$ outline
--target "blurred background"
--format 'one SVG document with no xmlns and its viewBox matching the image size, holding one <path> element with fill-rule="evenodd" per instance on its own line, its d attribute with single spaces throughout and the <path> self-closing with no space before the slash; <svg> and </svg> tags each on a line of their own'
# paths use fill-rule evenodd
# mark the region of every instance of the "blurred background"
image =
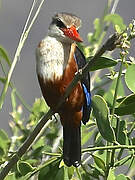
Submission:
<svg viewBox="0 0 135 180">
<path fill-rule="evenodd" d="M 93 23 L 94 19 L 103 15 L 104 9 L 107 3 L 107 0 L 62 0 L 56 0 L 54 1 L 50 0 L 46 0 L 37 19 L 21 52 L 20 59 L 17 64 L 14 72 L 12 77 L 12 81 L 19 92 L 27 103 L 31 106 L 34 102 L 36 98 L 41 97 L 41 92 L 38 83 L 36 75 L 35 64 L 35 50 L 38 43 L 47 33 L 48 27 L 52 17 L 55 13 L 60 12 L 68 12 L 78 15 L 82 20 L 82 27 L 80 33 L 83 39 L 85 44 L 87 44 L 87 36 L 88 32 L 93 32 Z M 16 48 L 26 19 L 31 6 L 32 0 L 27 1 L 25 0 L 1 0 L 0 15 L 0 43 L 8 52 L 11 59 L 13 59 Z M 134 12 L 135 6 L 135 0 L 119 0 L 118 7 L 117 5 L 116 13 L 123 17 L 125 24 L 129 24 L 129 23 L 135 16 Z M 9 87 L 6 97 L 3 108 L 0 112 L 0 128 L 4 129 L 10 134 L 9 126 L 8 124 L 11 118 L 10 113 L 12 110 L 10 96 L 11 89 Z M 3 87 L 0 82 L 0 94 Z M 23 113 L 27 116 L 28 112 Z M 134 48 L 132 53 L 135 51 Z"/>
</svg>

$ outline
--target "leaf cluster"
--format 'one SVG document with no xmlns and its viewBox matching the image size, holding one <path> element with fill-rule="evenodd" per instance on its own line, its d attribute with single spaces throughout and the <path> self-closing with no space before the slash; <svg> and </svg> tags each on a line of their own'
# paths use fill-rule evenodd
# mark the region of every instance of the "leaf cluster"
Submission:
<svg viewBox="0 0 135 180">
<path fill-rule="evenodd" d="M 111 22 L 118 34 L 122 34 L 121 42 L 118 46 L 119 50 L 119 56 L 114 59 L 112 53 L 108 52 L 98 59 L 94 65 L 89 70 L 93 72 L 91 77 L 92 83 L 91 91 L 92 95 L 92 113 L 89 121 L 86 126 L 82 125 L 82 163 L 79 168 L 69 167 L 71 168 L 66 167 L 62 159 L 62 138 L 61 127 L 58 115 L 53 116 L 46 124 L 26 153 L 22 157 L 18 157 L 19 161 L 12 169 L 6 178 L 6 180 L 27 179 L 33 177 L 40 180 L 45 179 L 51 180 L 54 179 L 80 179 L 78 180 L 84 179 L 88 180 L 101 178 L 111 180 L 129 179 L 135 176 L 135 174 L 128 176 L 135 167 L 134 155 L 135 143 L 135 133 L 134 129 L 135 125 L 135 85 L 134 81 L 135 63 L 134 57 L 131 57 L 129 52 L 131 41 L 135 36 L 135 25 L 134 21 L 127 26 L 124 23 L 122 18 L 117 14 L 105 14 L 100 19 L 96 18 L 94 22 L 94 32 L 88 34 L 88 45 L 79 45 L 86 57 L 88 62 L 94 56 L 97 50 L 101 45 L 103 41 L 110 24 Z M 0 158 L 1 172 L 7 162 L 17 153 L 17 149 L 23 144 L 38 122 L 48 111 L 48 107 L 42 98 L 36 99 L 32 107 L 29 107 L 17 90 L 11 80 L 9 84 L 12 90 L 11 95 L 12 113 L 10 113 L 12 120 L 9 124 L 12 132 L 12 136 L 10 139 L 4 130 L 0 129 Z M 3 73 L 0 76 L 0 83 L 4 85 L 7 79 L 7 75 L 5 65 L 10 68 L 12 64 L 7 52 L 1 45 L 0 48 L 0 64 Z M 118 172 L 119 168 L 125 166 L 127 170 L 121 173 Z M 24 108 L 29 111 L 29 116 L 25 118 Z M 22 103 L 19 105 L 17 100 Z M 105 69 L 106 75 L 104 72 Z"/>
</svg>

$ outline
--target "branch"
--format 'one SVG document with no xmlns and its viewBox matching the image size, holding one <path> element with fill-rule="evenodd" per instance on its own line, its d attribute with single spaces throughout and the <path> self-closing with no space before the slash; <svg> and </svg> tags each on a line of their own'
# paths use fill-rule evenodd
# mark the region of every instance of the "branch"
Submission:
<svg viewBox="0 0 135 180">
<path fill-rule="evenodd" d="M 91 60 L 91 61 L 88 62 L 85 67 L 78 72 L 75 76 L 73 80 L 70 84 L 66 90 L 65 94 L 64 95 L 60 100 L 57 106 L 56 105 L 56 110 L 60 108 L 60 107 L 64 102 L 65 100 L 69 95 L 73 88 L 81 78 L 87 74 L 91 66 L 95 66 L 95 63 L 101 55 L 103 55 L 105 51 L 111 50 L 115 49 L 117 44 L 119 44 L 120 40 L 120 36 L 116 33 L 110 37 L 107 41 L 99 50 Z M 11 169 L 18 161 L 28 149 L 34 141 L 37 136 L 46 123 L 49 119 L 55 112 L 54 112 L 50 109 L 44 117 L 42 118 L 28 138 L 26 140 L 23 145 L 19 148 L 17 152 L 11 159 L 8 163 L 3 169 L 0 174 L 0 179 L 3 180 L 9 172 Z"/>
<path fill-rule="evenodd" d="M 107 150 L 111 149 L 109 150 L 116 149 L 114 150 L 119 149 L 131 149 L 129 150 L 134 149 L 135 149 L 135 145 L 131 146 L 133 145 L 127 146 L 129 145 L 115 145 L 111 146 L 97 147 L 87 148 L 82 150 L 82 153 L 94 151 L 103 150 Z"/>
</svg>

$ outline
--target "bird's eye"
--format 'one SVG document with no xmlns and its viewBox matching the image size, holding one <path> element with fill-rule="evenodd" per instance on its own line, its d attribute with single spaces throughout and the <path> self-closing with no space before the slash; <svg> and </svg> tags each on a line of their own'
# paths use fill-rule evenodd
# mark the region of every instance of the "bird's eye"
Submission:
<svg viewBox="0 0 135 180">
<path fill-rule="evenodd" d="M 64 23 L 59 19 L 54 19 L 53 22 L 55 24 L 60 28 L 65 28 L 66 27 Z"/>
</svg>

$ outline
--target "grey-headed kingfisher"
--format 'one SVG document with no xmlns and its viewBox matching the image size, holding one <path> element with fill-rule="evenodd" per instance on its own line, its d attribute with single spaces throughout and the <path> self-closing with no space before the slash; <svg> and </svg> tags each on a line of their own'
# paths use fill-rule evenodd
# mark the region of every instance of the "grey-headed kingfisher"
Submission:
<svg viewBox="0 0 135 180">
<path fill-rule="evenodd" d="M 78 31 L 81 25 L 81 20 L 76 16 L 72 14 L 66 13 L 57 13 L 52 19 L 52 21 L 49 27 L 48 35 L 40 42 L 36 50 L 36 66 L 37 74 L 42 93 L 45 100 L 47 104 L 53 111 L 58 113 L 60 117 L 61 123 L 63 127 L 63 155 L 64 163 L 68 166 L 72 165 L 76 167 L 80 165 L 81 159 L 81 131 L 80 133 L 81 120 L 85 125 L 89 119 L 91 108 L 90 81 L 90 77 L 89 73 L 79 81 L 75 87 L 72 90 L 70 94 L 61 107 L 56 111 L 56 107 L 60 99 L 64 94 L 67 88 L 75 76 L 77 71 L 85 66 L 86 62 L 85 58 L 83 54 L 77 46 L 76 42 L 82 42 L 82 38 L 80 36 Z"/>
</svg>

